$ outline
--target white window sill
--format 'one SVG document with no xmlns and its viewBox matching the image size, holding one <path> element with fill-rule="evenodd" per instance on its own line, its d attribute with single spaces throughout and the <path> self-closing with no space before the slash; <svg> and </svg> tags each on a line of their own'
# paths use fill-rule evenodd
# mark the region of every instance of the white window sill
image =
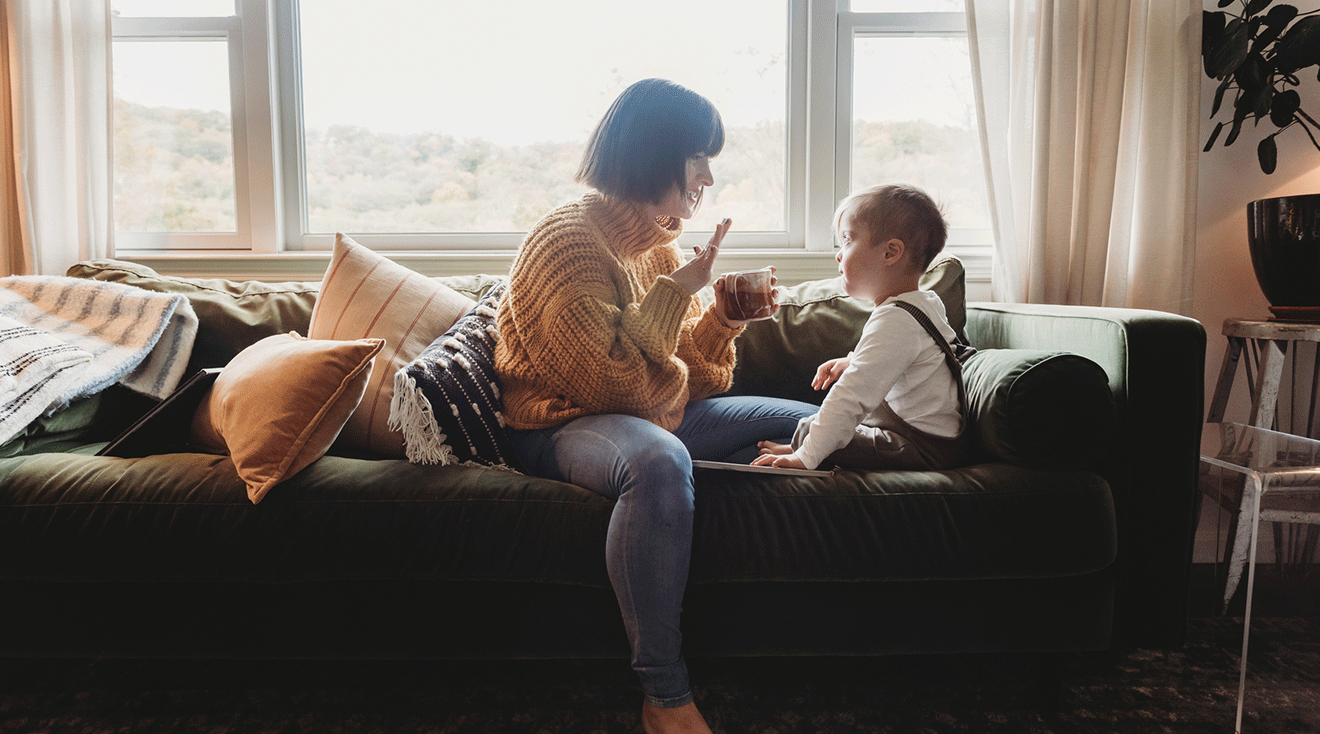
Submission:
<svg viewBox="0 0 1320 734">
<path fill-rule="evenodd" d="M 139 263 L 164 275 L 273 282 L 292 281 L 320 281 L 332 254 L 324 251 L 266 254 L 226 251 L 161 252 L 125 251 L 114 255 L 118 259 Z M 719 272 L 752 269 L 774 264 L 779 281 L 786 285 L 835 277 L 838 273 L 833 253 L 775 250 L 726 250 L 719 255 L 716 266 Z M 383 255 L 404 266 L 430 277 L 507 273 L 515 257 L 515 251 L 382 251 Z M 945 251 L 956 255 L 963 261 L 968 283 L 989 283 L 991 269 L 990 256 L 981 252 L 964 253 L 951 249 Z"/>
</svg>

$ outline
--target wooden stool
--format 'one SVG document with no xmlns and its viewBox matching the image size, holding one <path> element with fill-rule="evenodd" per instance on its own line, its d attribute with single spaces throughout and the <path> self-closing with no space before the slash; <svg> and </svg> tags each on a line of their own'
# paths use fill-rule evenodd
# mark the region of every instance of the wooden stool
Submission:
<svg viewBox="0 0 1320 734">
<path fill-rule="evenodd" d="M 1299 381 L 1299 372 L 1306 372 L 1299 363 L 1298 342 L 1320 343 L 1320 323 L 1311 322 L 1265 321 L 1231 318 L 1224 321 L 1223 333 L 1229 341 L 1206 422 L 1222 423 L 1239 362 L 1246 352 L 1246 372 L 1252 407 L 1246 424 L 1305 437 L 1316 438 L 1317 385 L 1320 381 L 1320 367 L 1313 349 L 1309 385 L 1309 396 L 1303 420 L 1299 421 L 1295 395 Z M 1275 425 L 1284 363 L 1291 351 L 1292 377 L 1287 425 Z M 1250 342 L 1251 350 L 1245 349 Z"/>
<path fill-rule="evenodd" d="M 1228 344 L 1207 419 L 1208 423 L 1222 423 L 1240 361 L 1244 362 L 1251 406 L 1246 424 L 1303 437 L 1320 438 L 1320 428 L 1317 424 L 1317 389 L 1320 383 L 1320 323 L 1239 319 L 1230 317 L 1222 325 Z M 1276 562 L 1283 568 L 1283 523 L 1307 523 L 1306 538 L 1293 537 L 1294 552 L 1289 560 L 1295 563 L 1308 563 L 1313 554 L 1320 531 L 1320 512 L 1262 508 L 1259 519 L 1274 522 Z M 1248 552 L 1250 526 L 1239 522 L 1247 492 L 1238 497 L 1221 497 L 1222 507 L 1230 513 L 1229 536 L 1233 538 L 1232 546 L 1226 550 L 1228 574 L 1223 605 L 1226 609 L 1238 585 Z M 1279 401 L 1285 362 L 1290 362 L 1290 379 L 1283 404 Z M 1300 347 L 1309 341 L 1312 345 L 1310 370 L 1299 357 Z M 1306 393 L 1304 399 L 1298 400 L 1299 387 Z"/>
</svg>

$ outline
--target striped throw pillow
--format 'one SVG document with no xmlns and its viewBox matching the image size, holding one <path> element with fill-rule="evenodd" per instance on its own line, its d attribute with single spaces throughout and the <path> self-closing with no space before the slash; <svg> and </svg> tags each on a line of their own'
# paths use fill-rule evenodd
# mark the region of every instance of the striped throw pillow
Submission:
<svg viewBox="0 0 1320 734">
<path fill-rule="evenodd" d="M 402 433 L 388 427 L 394 374 L 418 355 L 474 305 L 474 301 L 432 279 L 404 267 L 354 242 L 350 237 L 337 233 L 332 260 L 323 278 L 308 330 L 309 338 L 339 340 L 384 339 L 385 345 L 378 355 L 364 395 L 336 443 L 336 451 L 365 452 L 385 457 L 404 458 L 405 450 Z"/>
</svg>

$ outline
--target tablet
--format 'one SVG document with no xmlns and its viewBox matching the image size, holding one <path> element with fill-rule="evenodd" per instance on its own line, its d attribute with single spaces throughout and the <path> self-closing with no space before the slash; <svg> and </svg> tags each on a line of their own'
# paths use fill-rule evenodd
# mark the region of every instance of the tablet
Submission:
<svg viewBox="0 0 1320 734">
<path fill-rule="evenodd" d="M 780 467 L 702 460 L 692 460 L 694 469 L 707 469 L 740 471 L 756 473 L 763 473 L 805 476 L 830 476 L 833 472 L 822 470 L 810 470 Z"/>
<path fill-rule="evenodd" d="M 97 455 L 133 458 L 166 453 L 177 453 L 187 450 L 193 415 L 221 371 L 221 368 L 207 368 L 196 373 L 98 452 Z"/>
</svg>

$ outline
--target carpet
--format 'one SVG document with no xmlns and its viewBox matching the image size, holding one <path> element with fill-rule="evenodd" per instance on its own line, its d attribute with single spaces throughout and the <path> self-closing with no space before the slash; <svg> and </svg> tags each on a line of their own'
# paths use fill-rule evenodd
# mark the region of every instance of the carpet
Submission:
<svg viewBox="0 0 1320 734">
<path fill-rule="evenodd" d="M 159 732 L 226 734 L 316 732 L 386 734 L 639 732 L 640 690 L 622 660 L 498 662 L 0 659 L 0 732 L 19 734 L 143 734 Z M 1042 709 L 1033 695 L 1033 665 L 1026 656 L 985 655 L 866 659 L 698 659 L 689 661 L 699 705 L 714 731 L 729 734 L 788 734 L 792 732 L 1107 733 L 1232 733 L 1235 712 L 1240 619 L 1192 619 L 1186 647 L 1173 651 L 1126 649 L 1063 656 L 1061 697 L 1056 708 Z M 1320 731 L 1320 617 L 1256 618 L 1253 627 L 1244 733 L 1273 734 Z"/>
</svg>

